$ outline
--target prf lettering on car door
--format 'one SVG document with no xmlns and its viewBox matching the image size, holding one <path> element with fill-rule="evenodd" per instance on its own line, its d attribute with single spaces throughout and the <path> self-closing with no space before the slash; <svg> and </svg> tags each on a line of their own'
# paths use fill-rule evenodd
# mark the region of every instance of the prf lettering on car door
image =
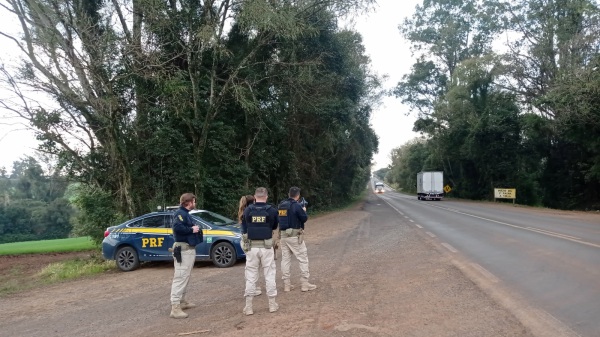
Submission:
<svg viewBox="0 0 600 337">
<path fill-rule="evenodd" d="M 162 247 L 164 239 L 165 238 L 159 237 L 161 238 L 142 238 L 142 248 L 149 247 Z"/>
</svg>

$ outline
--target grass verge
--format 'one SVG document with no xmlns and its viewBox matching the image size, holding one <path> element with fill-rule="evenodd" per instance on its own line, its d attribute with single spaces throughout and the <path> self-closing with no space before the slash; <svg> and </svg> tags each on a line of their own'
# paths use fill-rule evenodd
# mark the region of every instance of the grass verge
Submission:
<svg viewBox="0 0 600 337">
<path fill-rule="evenodd" d="M 58 261 L 44 264 L 42 263 L 31 264 L 23 263 L 17 263 L 6 268 L 0 275 L 0 298 L 9 295 L 65 281 L 89 277 L 115 269 L 114 261 L 107 261 L 97 254 L 93 253 L 86 256 L 80 257 L 73 257 Z"/>
<path fill-rule="evenodd" d="M 96 244 L 88 237 L 80 237 L 74 238 L 48 240 L 19 242 L 0 244 L 0 255 L 17 255 L 26 254 L 49 253 L 59 253 L 92 250 L 97 248 Z"/>
<path fill-rule="evenodd" d="M 77 258 L 60 262 L 52 263 L 45 267 L 37 274 L 40 278 L 46 284 L 75 279 L 99 274 L 112 269 L 115 267 L 114 261 L 105 260 L 92 255 L 90 258 Z"/>
</svg>

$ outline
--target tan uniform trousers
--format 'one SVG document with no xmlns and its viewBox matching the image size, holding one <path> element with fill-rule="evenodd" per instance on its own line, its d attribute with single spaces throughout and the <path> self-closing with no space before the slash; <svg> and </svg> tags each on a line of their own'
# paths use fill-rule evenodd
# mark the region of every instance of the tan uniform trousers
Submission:
<svg viewBox="0 0 600 337">
<path fill-rule="evenodd" d="M 185 299 L 188 284 L 195 261 L 196 253 L 196 249 L 182 250 L 181 254 L 182 256 L 182 260 L 179 264 L 174 258 L 174 268 L 175 266 L 174 274 L 171 291 L 171 304 L 173 305 L 178 304 Z"/>
<path fill-rule="evenodd" d="M 276 282 L 276 265 L 274 257 L 274 252 L 273 248 L 251 248 L 246 254 L 245 278 L 246 282 L 245 291 L 245 296 L 255 296 L 257 288 L 257 283 L 259 276 L 259 271 L 261 264 L 262 266 L 266 287 L 267 297 L 273 297 L 277 295 Z"/>
<path fill-rule="evenodd" d="M 307 249 L 304 242 L 298 243 L 298 236 L 284 237 L 282 236 L 280 240 L 280 244 L 282 252 L 281 266 L 282 278 L 285 282 L 290 279 L 290 271 L 292 254 L 298 260 L 302 279 L 308 281 L 310 275 L 308 262 Z"/>
</svg>

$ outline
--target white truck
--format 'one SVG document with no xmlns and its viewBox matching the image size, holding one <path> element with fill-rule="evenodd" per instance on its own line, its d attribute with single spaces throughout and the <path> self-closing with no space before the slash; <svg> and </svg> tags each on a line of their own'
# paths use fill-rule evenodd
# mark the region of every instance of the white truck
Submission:
<svg viewBox="0 0 600 337">
<path fill-rule="evenodd" d="M 417 188 L 418 200 L 442 200 L 444 195 L 443 184 L 443 171 L 429 171 L 427 172 L 419 172 L 417 175 Z"/>
</svg>

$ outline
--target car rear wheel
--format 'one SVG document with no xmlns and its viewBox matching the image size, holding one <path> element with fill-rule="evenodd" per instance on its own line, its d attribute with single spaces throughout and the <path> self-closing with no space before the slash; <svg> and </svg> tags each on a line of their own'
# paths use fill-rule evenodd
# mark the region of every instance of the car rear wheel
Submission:
<svg viewBox="0 0 600 337">
<path fill-rule="evenodd" d="M 211 258 L 214 265 L 220 268 L 224 268 L 233 266 L 236 261 L 236 252 L 234 248 L 230 243 L 226 242 L 219 242 L 212 248 Z"/>
<path fill-rule="evenodd" d="M 123 247 L 118 250 L 116 256 L 116 263 L 118 268 L 123 271 L 130 271 L 134 270 L 138 268 L 140 263 L 138 257 L 137 252 L 134 248 L 127 246 L 128 247 Z"/>
</svg>

